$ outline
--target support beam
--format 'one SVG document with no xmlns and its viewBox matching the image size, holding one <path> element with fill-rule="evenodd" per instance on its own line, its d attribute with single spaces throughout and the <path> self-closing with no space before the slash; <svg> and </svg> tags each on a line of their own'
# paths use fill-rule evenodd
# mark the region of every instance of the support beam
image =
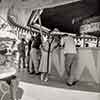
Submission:
<svg viewBox="0 0 100 100">
<path fill-rule="evenodd" d="M 97 37 L 97 42 L 96 47 L 99 47 L 99 41 L 100 37 Z"/>
<path fill-rule="evenodd" d="M 62 5 L 67 4 L 68 4 L 81 1 L 82 0 L 36 0 L 38 1 L 32 0 L 28 0 L 24 2 L 23 2 L 20 0 L 16 0 L 16 2 L 15 6 L 19 8 L 30 8 L 34 9 L 45 8 L 50 8 Z"/>
<path fill-rule="evenodd" d="M 43 10 L 44 9 L 38 9 L 35 11 L 33 10 L 31 15 L 28 21 L 27 25 L 29 26 L 33 23 L 37 23 L 35 22 L 40 18 L 38 17 L 42 14 Z"/>
</svg>

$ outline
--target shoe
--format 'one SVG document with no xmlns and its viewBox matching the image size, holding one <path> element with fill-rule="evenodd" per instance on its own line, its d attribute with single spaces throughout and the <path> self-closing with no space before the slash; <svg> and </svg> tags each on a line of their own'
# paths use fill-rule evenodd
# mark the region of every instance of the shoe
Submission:
<svg viewBox="0 0 100 100">
<path fill-rule="evenodd" d="M 29 72 L 30 75 L 31 73 L 31 75 L 36 73 L 34 72 Z"/>
<path fill-rule="evenodd" d="M 42 73 L 40 72 L 36 73 L 34 74 L 36 75 L 40 75 Z"/>
<path fill-rule="evenodd" d="M 72 81 L 74 82 L 69 83 L 71 82 L 67 82 L 65 83 L 69 86 L 77 85 L 75 84 L 79 81 Z"/>
<path fill-rule="evenodd" d="M 67 82 L 65 83 L 69 86 L 73 86 L 72 83 Z"/>
<path fill-rule="evenodd" d="M 30 72 L 29 68 L 28 70 L 27 68 L 27 72 Z"/>
<path fill-rule="evenodd" d="M 48 77 L 45 77 L 44 82 L 48 82 Z"/>
</svg>

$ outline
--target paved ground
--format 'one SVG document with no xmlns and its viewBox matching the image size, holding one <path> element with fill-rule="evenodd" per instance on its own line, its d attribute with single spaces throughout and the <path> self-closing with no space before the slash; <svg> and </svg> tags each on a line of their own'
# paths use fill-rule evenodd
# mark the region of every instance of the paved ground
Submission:
<svg viewBox="0 0 100 100">
<path fill-rule="evenodd" d="M 20 89 L 21 98 L 20 100 L 67 100 L 65 99 L 70 100 L 100 100 L 100 93 L 94 92 L 81 91 L 77 90 L 65 89 L 61 88 L 57 88 L 45 86 L 41 85 L 31 84 L 24 82 L 20 82 L 19 87 L 20 87 L 19 91 Z"/>
<path fill-rule="evenodd" d="M 38 85 L 45 85 L 49 87 L 53 87 L 67 89 L 79 90 L 84 91 L 99 92 L 100 92 L 100 84 L 91 83 L 83 82 L 79 82 L 74 86 L 70 87 L 66 85 L 64 80 L 62 80 L 54 74 L 53 74 L 49 76 L 49 80 L 48 83 L 44 83 L 40 81 L 40 76 L 33 75 L 29 75 L 28 73 L 24 71 L 24 73 L 22 70 L 20 73 L 19 71 L 17 75 L 19 79 L 19 80 L 24 82 Z"/>
</svg>

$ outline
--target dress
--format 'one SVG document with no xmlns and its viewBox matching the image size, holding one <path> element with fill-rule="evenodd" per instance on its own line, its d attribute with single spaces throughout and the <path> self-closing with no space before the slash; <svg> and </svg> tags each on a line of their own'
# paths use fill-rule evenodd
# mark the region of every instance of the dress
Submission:
<svg viewBox="0 0 100 100">
<path fill-rule="evenodd" d="M 64 64 L 64 56 L 63 51 L 60 47 L 59 43 L 55 42 L 52 44 L 52 47 L 54 47 L 54 49 L 52 53 L 52 61 L 53 67 L 55 67 L 60 77 L 62 77 L 64 73 L 65 69 Z"/>
<path fill-rule="evenodd" d="M 47 68 L 47 63 L 48 53 L 48 49 L 49 45 L 48 41 L 44 41 L 46 42 L 43 42 L 41 48 L 41 52 L 42 54 L 40 63 L 39 72 L 45 72 L 46 74 L 46 72 L 50 73 L 51 71 L 51 57 L 52 53 L 50 51 L 49 60 L 49 68 Z"/>
<path fill-rule="evenodd" d="M 39 71 L 42 72 L 46 72 L 50 73 L 51 72 L 51 68 L 54 67 L 58 70 L 57 71 L 60 75 L 61 76 L 64 71 L 64 64 L 63 62 L 62 64 L 62 59 L 64 63 L 64 61 L 62 58 L 64 58 L 64 55 L 61 55 L 64 53 L 62 53 L 58 43 L 54 41 L 52 42 L 50 50 L 49 61 L 49 71 L 47 67 L 48 52 L 48 48 L 49 44 L 47 41 L 42 44 L 42 49 L 41 50 L 42 54 L 40 64 Z"/>
</svg>

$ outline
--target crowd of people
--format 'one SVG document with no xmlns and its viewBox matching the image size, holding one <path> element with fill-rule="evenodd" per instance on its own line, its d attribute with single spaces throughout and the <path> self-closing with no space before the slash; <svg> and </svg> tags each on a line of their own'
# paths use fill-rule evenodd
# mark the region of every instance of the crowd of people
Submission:
<svg viewBox="0 0 100 100">
<path fill-rule="evenodd" d="M 19 62 L 18 66 L 20 72 L 21 65 L 22 63 L 23 69 L 28 69 L 26 70 L 30 73 L 29 74 L 41 75 L 40 76 L 41 81 L 47 82 L 48 80 L 49 74 L 53 74 L 51 72 L 52 64 L 53 62 L 53 65 L 60 68 L 62 66 L 64 66 L 66 72 L 68 76 L 67 85 L 71 86 L 75 84 L 77 80 L 75 80 L 74 76 L 75 71 L 75 67 L 77 63 L 77 52 L 76 47 L 74 41 L 74 39 L 70 36 L 66 35 L 66 34 L 62 36 L 57 34 L 56 35 L 51 32 L 51 35 L 42 35 L 39 33 L 34 33 L 34 35 L 32 35 L 30 40 L 27 43 L 23 37 L 18 45 L 19 58 Z M 62 58 L 60 60 L 59 58 L 62 54 Z M 26 46 L 27 48 L 27 54 L 26 51 Z M 62 64 L 59 63 L 61 62 Z"/>
</svg>

